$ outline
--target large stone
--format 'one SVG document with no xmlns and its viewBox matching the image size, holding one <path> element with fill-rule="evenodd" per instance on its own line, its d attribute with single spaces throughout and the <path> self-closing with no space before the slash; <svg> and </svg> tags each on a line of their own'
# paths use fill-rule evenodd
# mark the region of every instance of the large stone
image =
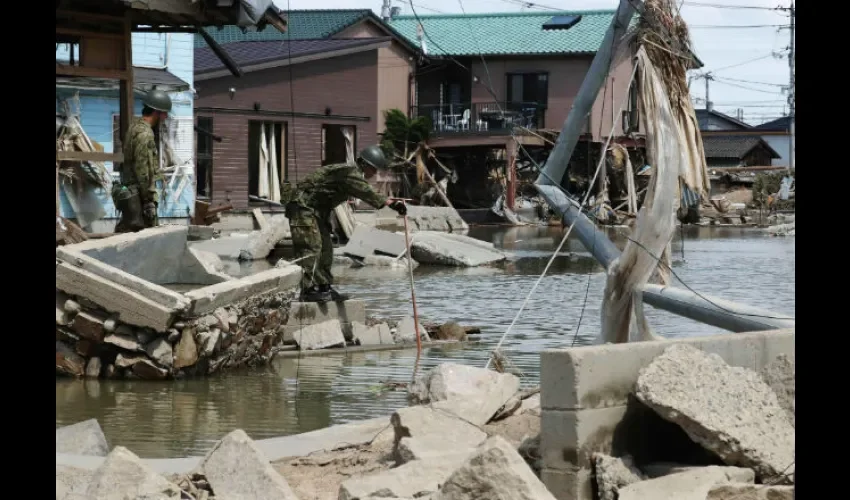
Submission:
<svg viewBox="0 0 850 500">
<path fill-rule="evenodd" d="M 666 462 L 644 464 L 641 468 L 646 477 L 652 479 L 673 474 L 692 471 L 705 468 L 705 466 L 693 465 L 688 465 Z M 755 474 L 753 470 L 747 468 L 727 466 L 712 466 L 722 471 L 729 482 L 742 483 L 753 483 L 755 479 Z"/>
<path fill-rule="evenodd" d="M 361 258 L 378 253 L 396 257 L 406 251 L 405 238 L 403 234 L 395 233 L 378 229 L 361 224 L 356 226 L 348 242 L 341 250 L 343 254 Z"/>
<path fill-rule="evenodd" d="M 433 460 L 446 459 L 448 455 L 452 458 L 464 459 L 473 453 L 476 445 L 481 443 L 452 443 L 451 446 L 447 446 L 448 441 L 438 435 L 431 434 L 427 436 L 418 438 L 406 437 L 401 439 L 397 446 L 395 455 L 397 458 L 398 463 L 407 463 L 416 460 Z"/>
<path fill-rule="evenodd" d="M 732 483 L 733 484 L 721 484 L 713 486 L 709 492 L 705 500 L 794 500 L 794 486 L 770 485 L 764 485 Z"/>
<path fill-rule="evenodd" d="M 432 500 L 556 500 L 512 445 L 497 435 L 490 438 L 478 447 L 472 455 L 447 479 L 438 492 L 432 496 Z"/>
<path fill-rule="evenodd" d="M 390 421 L 394 429 L 394 449 L 396 460 L 403 463 L 415 459 L 424 457 L 418 455 L 417 451 L 428 452 L 439 450 L 439 443 L 435 444 L 433 440 L 443 440 L 444 451 L 459 450 L 475 448 L 487 438 L 487 434 L 481 430 L 475 425 L 454 414 L 425 406 L 414 406 L 397 410 L 391 417 Z M 405 444 L 404 449 L 400 448 L 401 442 L 406 438 L 411 438 L 416 441 Z M 446 443 L 452 443 L 447 448 Z"/>
<path fill-rule="evenodd" d="M 173 368 L 176 370 L 194 365 L 198 359 L 198 349 L 194 337 L 194 328 L 187 327 L 183 331 L 179 341 L 176 345 L 173 354 Z"/>
<path fill-rule="evenodd" d="M 102 360 L 98 357 L 92 357 L 87 363 L 85 370 L 86 377 L 91 378 L 98 378 L 100 375 L 102 367 Z"/>
<path fill-rule="evenodd" d="M 631 484 L 618 489 L 618 500 L 705 500 L 712 487 L 720 483 L 726 483 L 729 479 L 723 467 L 710 466 L 677 473 Z"/>
<path fill-rule="evenodd" d="M 411 316 L 406 316 L 398 324 L 396 328 L 395 339 L 396 343 L 416 343 L 416 324 Z M 419 332 L 421 341 L 430 341 L 430 338 L 425 327 L 419 322 Z"/>
<path fill-rule="evenodd" d="M 97 342 L 103 341 L 105 335 L 104 322 L 109 318 L 106 315 L 91 311 L 82 311 L 75 316 L 73 323 L 73 330 L 82 337 Z"/>
<path fill-rule="evenodd" d="M 315 324 L 302 326 L 293 333 L 294 340 L 302 350 L 309 350 L 322 349 L 332 347 L 340 347 L 345 345 L 345 339 L 343 334 L 342 327 L 339 320 L 334 319 Z"/>
<path fill-rule="evenodd" d="M 74 377 L 79 377 L 84 374 L 85 366 L 85 360 L 70 347 L 61 341 L 56 340 L 56 373 Z"/>
<path fill-rule="evenodd" d="M 173 349 L 165 337 L 158 337 L 145 346 L 145 350 L 149 357 L 164 367 L 171 367 L 173 363 Z"/>
<path fill-rule="evenodd" d="M 415 234 L 411 251 L 413 258 L 421 264 L 445 265 L 459 267 L 475 267 L 505 260 L 508 255 L 496 249 L 493 245 L 464 235 L 426 231 L 420 231 Z"/>
<path fill-rule="evenodd" d="M 452 363 L 442 363 L 416 380 L 410 387 L 410 392 L 414 399 L 422 403 L 433 402 L 435 407 L 463 415 L 465 419 L 477 425 L 485 425 L 519 389 L 519 379 L 511 374 L 504 374 L 486 369 Z"/>
<path fill-rule="evenodd" d="M 81 500 L 85 498 L 85 494 L 92 475 L 92 471 L 66 465 L 62 465 L 56 464 L 56 500 Z"/>
<path fill-rule="evenodd" d="M 56 429 L 56 452 L 73 454 L 99 456 L 106 456 L 109 452 L 109 447 L 105 436 L 96 419 L 90 419 Z"/>
<path fill-rule="evenodd" d="M 220 345 L 221 339 L 221 329 L 215 327 L 207 331 L 198 333 L 198 338 L 201 348 L 200 356 L 207 358 L 212 356 L 216 352 Z"/>
<path fill-rule="evenodd" d="M 154 380 L 162 379 L 166 378 L 168 374 L 168 370 L 157 365 L 149 359 L 143 358 L 132 365 L 133 372 L 141 379 Z"/>
<path fill-rule="evenodd" d="M 636 397 L 665 419 L 680 426 L 692 440 L 719 456 L 726 464 L 752 468 L 763 481 L 791 482 L 789 476 L 793 474 L 795 451 L 795 432 L 775 394 L 758 373 L 748 369 L 728 366 L 717 354 L 707 354 L 686 344 L 677 344 L 668 348 L 649 365 L 641 370 L 636 386 Z"/>
<path fill-rule="evenodd" d="M 785 355 L 779 355 L 776 359 L 767 365 L 762 369 L 761 374 L 768 385 L 773 389 L 777 396 L 781 407 L 785 410 L 792 425 L 795 426 L 795 362 L 791 360 Z"/>
<path fill-rule="evenodd" d="M 117 446 L 106 458 L 102 465 L 94 472 L 86 492 L 85 498 L 92 500 L 124 500 L 128 499 L 167 500 L 181 498 L 181 491 L 179 487 L 170 482 L 147 466 L 135 455 L 124 447 Z"/>
<path fill-rule="evenodd" d="M 243 430 L 237 429 L 226 436 L 208 453 L 201 464 L 201 468 L 217 498 L 233 500 L 251 500 L 255 499 L 274 500 L 297 500 L 296 496 L 284 478 L 279 475 L 269 463 L 268 459 Z"/>
<path fill-rule="evenodd" d="M 103 341 L 106 343 L 131 352 L 145 352 L 145 349 L 135 336 L 117 333 L 113 333 L 104 337 Z"/>
<path fill-rule="evenodd" d="M 449 454 L 435 459 L 421 460 L 414 460 L 398 467 L 367 476 L 354 477 L 343 482 L 340 486 L 338 500 L 365 500 L 369 498 L 422 498 L 431 493 L 435 493 L 450 475 L 464 462 L 466 455 Z"/>
<path fill-rule="evenodd" d="M 630 484 L 644 480 L 645 478 L 641 471 L 635 466 L 630 456 L 618 457 L 613 457 L 604 454 L 596 453 L 593 456 L 598 495 L 599 500 L 617 500 L 617 493 L 619 489 Z"/>
<path fill-rule="evenodd" d="M 371 345 L 392 345 L 394 343 L 389 326 L 385 323 L 380 323 L 372 326 L 368 326 L 360 322 L 352 322 L 353 337 L 359 344 L 364 346 Z"/>
</svg>

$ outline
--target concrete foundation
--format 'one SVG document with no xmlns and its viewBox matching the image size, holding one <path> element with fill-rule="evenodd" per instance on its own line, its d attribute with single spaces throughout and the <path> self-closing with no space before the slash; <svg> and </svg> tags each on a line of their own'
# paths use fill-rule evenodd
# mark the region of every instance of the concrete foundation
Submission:
<svg viewBox="0 0 850 500">
<path fill-rule="evenodd" d="M 780 355 L 795 359 L 795 330 L 775 330 L 761 332 L 719 335 L 682 339 L 546 350 L 541 355 L 541 453 L 543 465 L 541 479 L 558 500 L 593 500 L 591 456 L 595 451 L 615 456 L 630 454 L 638 465 L 654 462 L 673 461 L 710 464 L 714 459 L 692 442 L 680 428 L 663 420 L 632 396 L 639 371 L 672 344 L 685 343 L 718 355 L 731 365 L 748 368 L 758 372 Z"/>
</svg>

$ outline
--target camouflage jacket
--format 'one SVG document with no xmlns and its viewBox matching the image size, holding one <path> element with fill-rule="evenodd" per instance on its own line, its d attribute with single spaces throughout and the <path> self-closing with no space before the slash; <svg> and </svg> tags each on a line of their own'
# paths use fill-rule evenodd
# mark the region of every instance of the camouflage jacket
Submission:
<svg viewBox="0 0 850 500">
<path fill-rule="evenodd" d="M 377 208 L 381 208 L 386 204 L 387 198 L 376 192 L 364 177 L 362 172 L 358 166 L 350 164 L 334 164 L 322 167 L 298 183 L 292 200 L 301 206 L 311 208 L 319 212 L 330 212 L 335 207 L 353 197 L 361 200 Z"/>
<path fill-rule="evenodd" d="M 121 172 L 122 182 L 126 185 L 138 185 L 140 197 L 143 204 L 152 201 L 159 202 L 159 197 L 156 182 L 162 178 L 159 169 L 159 162 L 157 148 L 153 131 L 150 125 L 143 118 L 137 117 L 131 124 L 126 134 L 123 146 L 124 160 Z"/>
</svg>

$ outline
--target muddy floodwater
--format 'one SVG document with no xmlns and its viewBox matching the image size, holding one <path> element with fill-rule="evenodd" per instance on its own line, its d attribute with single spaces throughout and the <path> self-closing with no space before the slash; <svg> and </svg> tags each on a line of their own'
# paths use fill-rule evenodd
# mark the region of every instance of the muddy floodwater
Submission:
<svg viewBox="0 0 850 500">
<path fill-rule="evenodd" d="M 268 368 L 231 373 L 207 379 L 166 382 L 57 380 L 56 385 L 56 426 L 97 417 L 111 445 L 123 445 L 143 457 L 171 457 L 203 454 L 214 442 L 235 428 L 242 428 L 255 439 L 305 432 L 335 424 L 385 415 L 406 404 L 404 391 L 386 390 L 385 382 L 406 382 L 411 378 L 416 349 L 277 360 Z M 473 228 L 469 235 L 491 242 L 511 253 L 510 261 L 494 268 L 450 269 L 420 266 L 415 272 L 417 304 L 422 320 L 437 322 L 454 321 L 482 327 L 481 343 L 464 347 L 434 348 L 423 351 L 420 371 L 447 360 L 484 367 L 489 353 L 507 328 L 562 237 L 561 227 L 529 227 L 521 228 Z M 688 228 L 674 240 L 674 271 L 694 290 L 791 315 L 795 314 L 795 238 L 770 238 L 757 230 L 736 228 Z M 567 242 L 502 346 L 528 385 L 538 382 L 539 352 L 545 348 L 587 344 L 597 335 L 604 274 L 577 240 Z M 408 278 L 404 269 L 337 269 L 338 288 L 367 301 L 368 313 L 380 317 L 400 317 L 412 313 Z M 709 334 L 722 331 L 647 306 L 648 318 L 657 333 L 669 337 Z M 263 261 L 230 272 L 252 273 L 272 264 Z M 624 239 L 613 229 L 610 235 L 622 249 Z"/>
</svg>

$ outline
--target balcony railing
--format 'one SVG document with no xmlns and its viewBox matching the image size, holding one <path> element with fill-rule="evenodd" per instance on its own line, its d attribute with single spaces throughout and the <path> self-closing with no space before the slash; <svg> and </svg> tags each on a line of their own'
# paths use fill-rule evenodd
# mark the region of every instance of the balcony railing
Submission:
<svg viewBox="0 0 850 500">
<path fill-rule="evenodd" d="M 530 129 L 544 128 L 545 107 L 537 103 L 507 102 L 483 102 L 481 103 L 469 103 L 434 105 L 425 104 L 417 106 L 412 109 L 412 117 L 427 116 L 432 120 L 434 135 L 457 134 L 509 134 L 515 127 L 522 127 Z"/>
</svg>

